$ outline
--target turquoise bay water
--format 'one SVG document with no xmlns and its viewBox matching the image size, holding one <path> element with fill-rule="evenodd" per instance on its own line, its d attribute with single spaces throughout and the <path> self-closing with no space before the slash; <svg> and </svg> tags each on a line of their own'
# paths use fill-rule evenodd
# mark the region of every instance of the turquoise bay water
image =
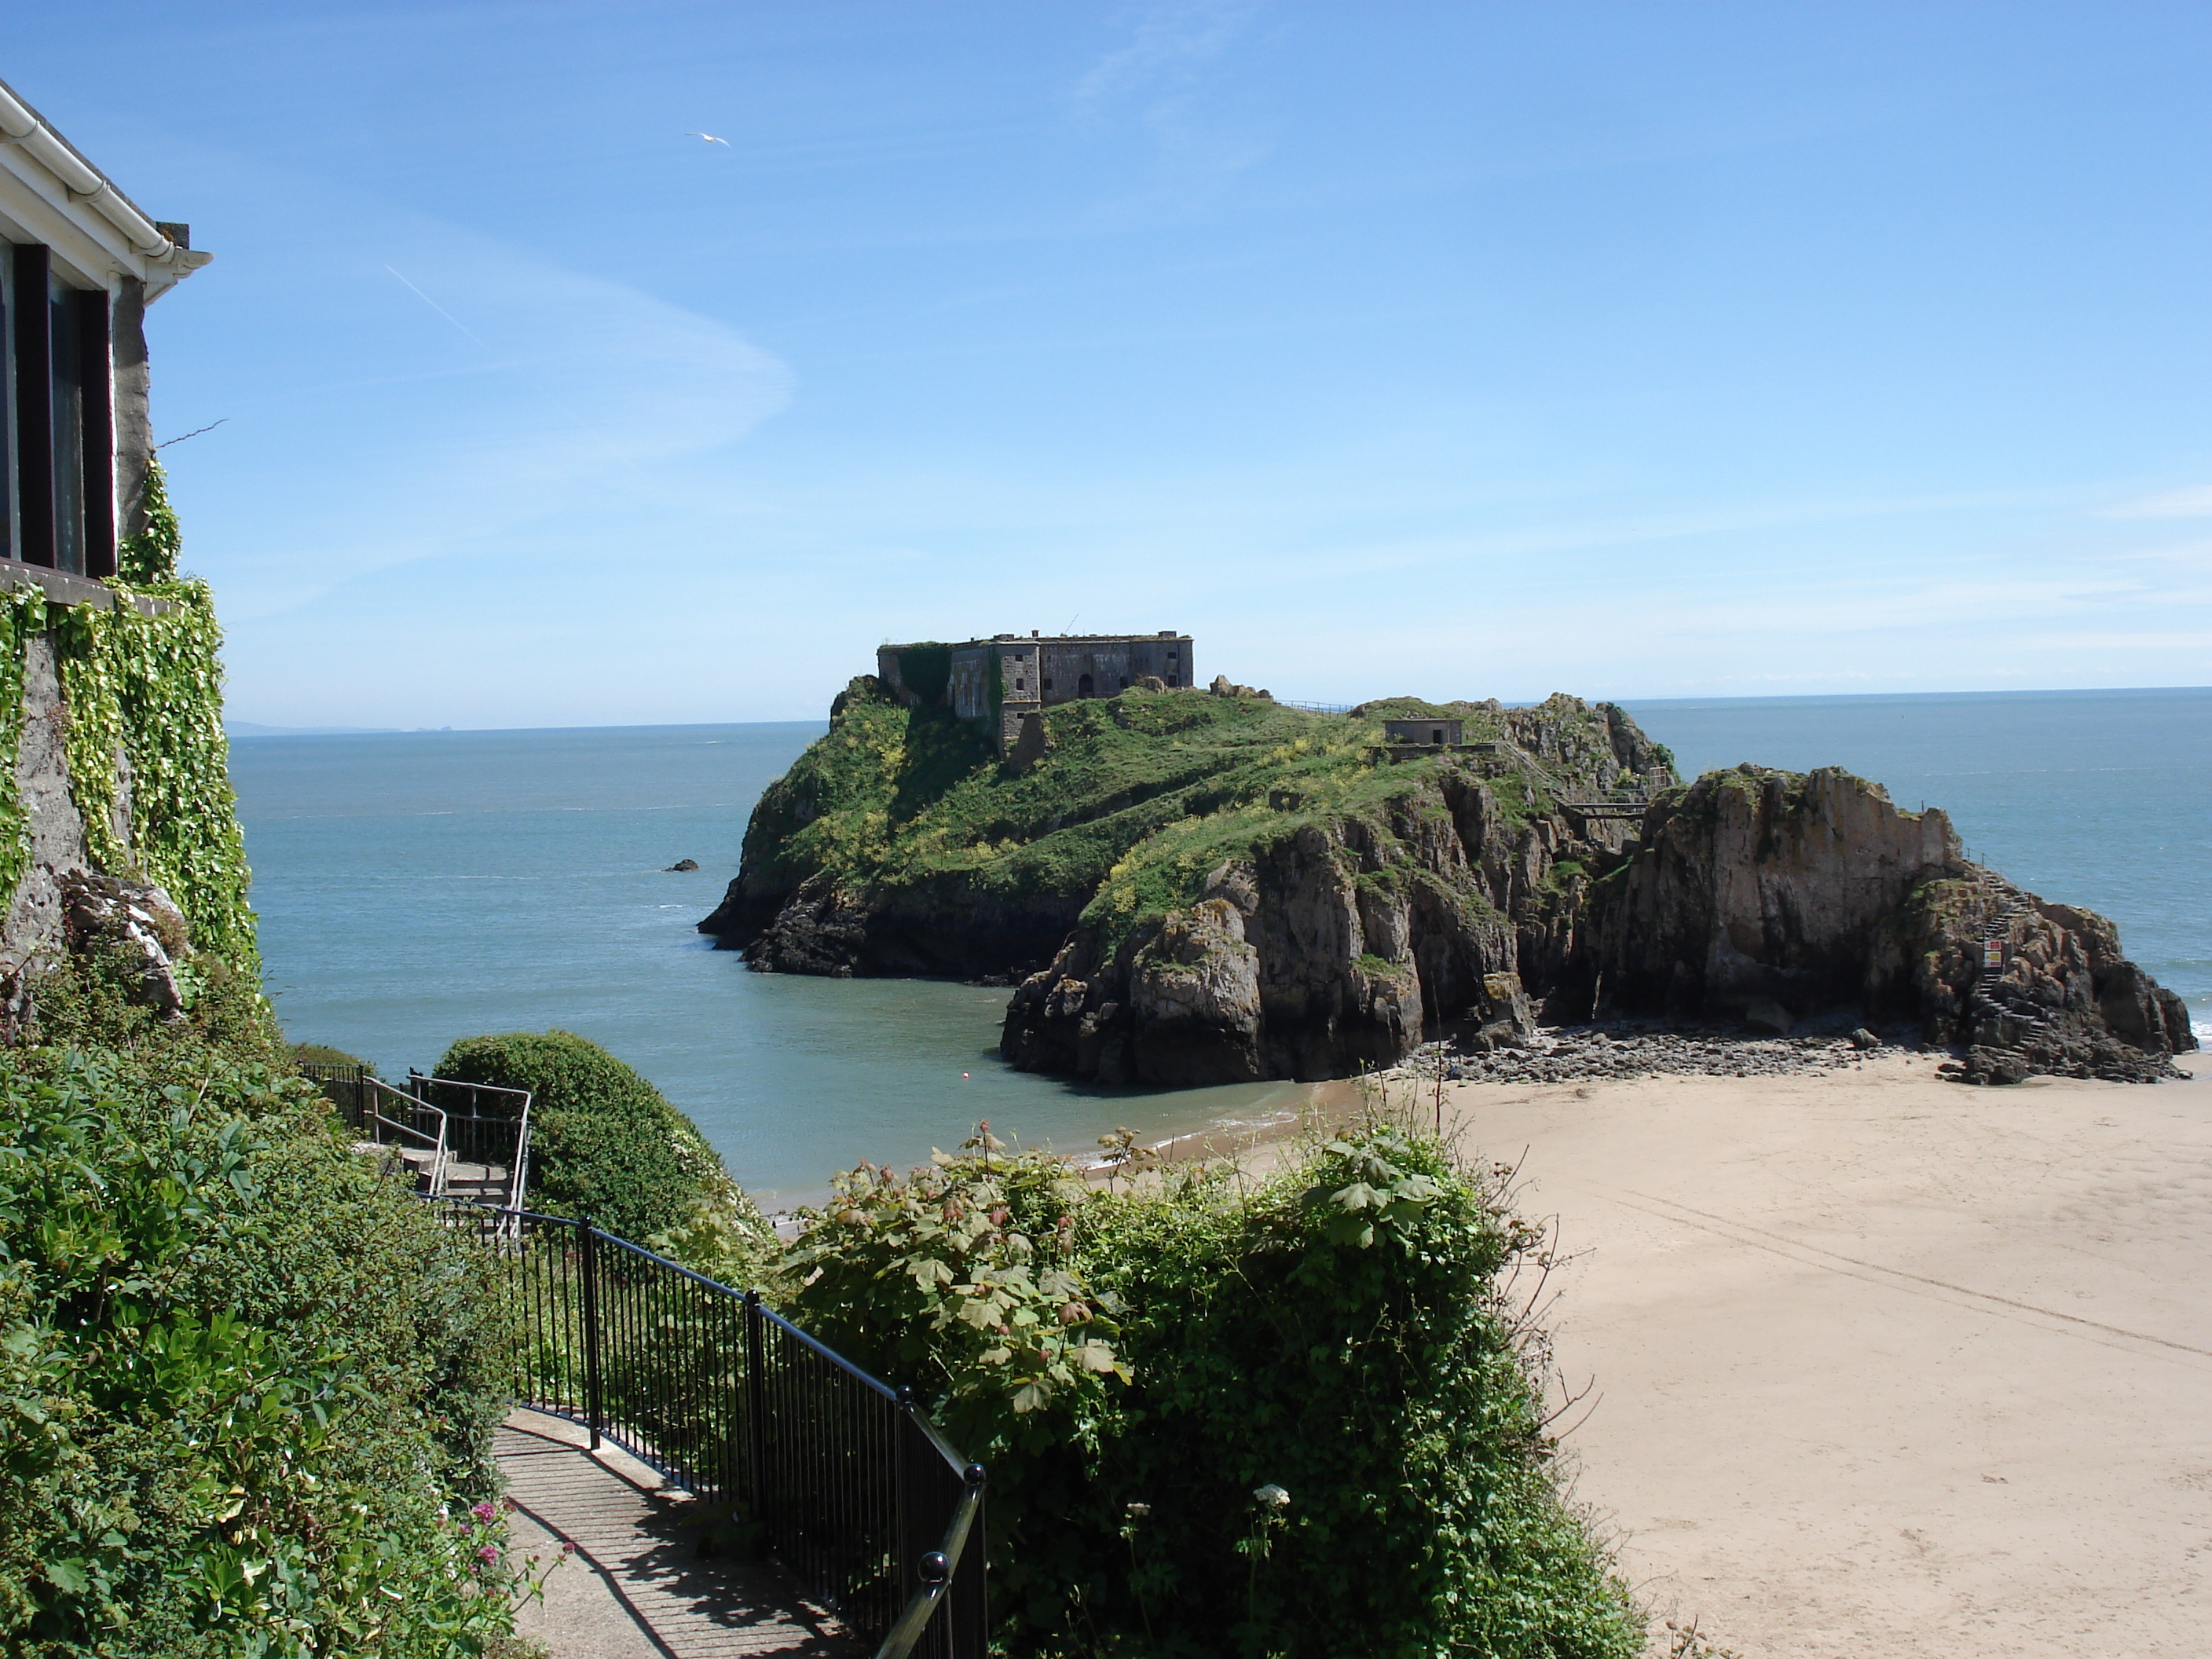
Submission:
<svg viewBox="0 0 2212 1659">
<path fill-rule="evenodd" d="M 926 981 L 823 981 L 753 974 L 693 931 L 735 869 L 746 817 L 760 792 L 823 727 L 797 724 L 238 738 L 231 748 L 271 997 L 294 1039 L 327 1042 L 372 1058 L 388 1074 L 430 1065 L 457 1036 L 560 1025 L 603 1043 L 642 1071 L 696 1118 L 749 1187 L 801 1198 L 861 1158 L 903 1164 L 956 1143 L 983 1116 L 1004 1136 L 1079 1149 L 1122 1123 L 1151 1139 L 1293 1110 L 1304 1094 L 1296 1085 L 1151 1092 L 1093 1090 L 1010 1071 L 994 1055 L 1006 992 Z M 1886 782 L 1900 802 L 1945 805 L 1977 854 L 2036 890 L 2113 915 L 2132 954 L 2206 1016 L 2212 994 L 2212 690 L 1635 702 L 1635 714 L 1691 771 L 1744 759 L 1794 767 L 1833 763 Z M 703 867 L 682 875 L 664 867 L 688 856 Z"/>
<path fill-rule="evenodd" d="M 1098 1134 L 1124 1123 L 1150 1139 L 1291 1111 L 1304 1092 L 1291 1084 L 1150 1093 L 1094 1090 L 1012 1071 L 995 1054 L 1006 991 L 919 981 L 828 981 L 755 974 L 694 931 L 736 869 L 746 817 L 760 791 L 825 728 L 803 724 L 236 738 L 231 765 L 248 842 L 268 991 L 294 1040 L 326 1042 L 373 1060 L 387 1076 L 433 1066 L 448 1042 L 470 1034 L 560 1026 L 598 1041 L 638 1068 L 694 1117 L 749 1188 L 802 1199 L 862 1158 L 904 1165 L 957 1144 L 984 1117 L 1002 1138 L 1089 1151 Z M 702 868 L 673 874 L 665 867 L 688 856 Z"/>
</svg>

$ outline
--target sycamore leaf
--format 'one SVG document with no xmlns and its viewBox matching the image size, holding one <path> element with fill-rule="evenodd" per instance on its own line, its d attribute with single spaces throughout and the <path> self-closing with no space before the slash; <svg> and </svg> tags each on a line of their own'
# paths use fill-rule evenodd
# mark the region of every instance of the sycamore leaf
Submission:
<svg viewBox="0 0 2212 1659">
<path fill-rule="evenodd" d="M 1072 1355 L 1083 1370 L 1101 1373 L 1111 1373 L 1120 1369 L 1118 1359 L 1109 1344 L 1093 1340 L 1075 1345 Z"/>
</svg>

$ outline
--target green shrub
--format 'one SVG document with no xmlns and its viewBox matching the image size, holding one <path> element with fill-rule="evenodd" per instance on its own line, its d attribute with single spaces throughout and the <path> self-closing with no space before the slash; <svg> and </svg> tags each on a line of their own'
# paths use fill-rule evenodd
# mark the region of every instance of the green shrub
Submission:
<svg viewBox="0 0 2212 1659">
<path fill-rule="evenodd" d="M 531 1091 L 532 1105 L 529 1204 L 550 1213 L 591 1217 L 596 1225 L 641 1243 L 663 1243 L 702 1271 L 730 1271 L 767 1232 L 765 1224 L 693 1122 L 637 1072 L 588 1039 L 558 1030 L 475 1036 L 453 1042 L 436 1066 L 436 1077 Z"/>
<path fill-rule="evenodd" d="M 356 1066 L 367 1076 L 377 1076 L 375 1066 L 371 1062 L 331 1045 L 309 1042 L 290 1044 L 289 1057 L 296 1066 L 314 1065 Z"/>
<path fill-rule="evenodd" d="M 70 954 L 29 981 L 29 1038 L 48 1046 L 107 1049 L 139 1057 L 148 1068 L 182 1076 L 206 1060 L 253 1066 L 281 1077 L 294 1071 L 289 1048 L 271 1009 L 250 975 L 238 972 L 213 954 L 195 951 L 179 964 L 179 981 L 191 990 L 191 1000 L 184 1019 L 167 1023 L 133 994 L 138 961 L 126 948 L 109 943 Z"/>
<path fill-rule="evenodd" d="M 1540 1244 L 1540 1233 L 1510 1218 L 1496 1188 L 1425 1137 L 1377 1121 L 1308 1151 L 1297 1167 L 1253 1192 L 1225 1172 L 1178 1177 L 1128 1195 L 1086 1188 L 1058 1159 L 995 1157 L 982 1145 L 903 1178 L 866 1168 L 844 1177 L 793 1253 L 791 1304 L 803 1322 L 891 1381 L 921 1387 L 957 1442 L 991 1467 L 993 1604 L 1006 1652 L 1020 1655 L 1545 1656 L 1551 1659 L 1627 1659 L 1642 1638 L 1628 1595 L 1558 1495 L 1535 1385 L 1493 1289 L 1501 1267 Z"/>
<path fill-rule="evenodd" d="M 182 1045 L 122 1053 L 41 1048 L 0 1054 L 0 1631 L 9 1654 L 145 1656 L 477 1655 L 512 1629 L 513 1570 L 495 1524 L 453 1519 L 490 1492 L 488 1437 L 509 1393 L 503 1325 L 473 1243 L 447 1232 L 401 1186 L 380 1180 L 331 1133 L 329 1111 L 301 1080 L 202 1048 L 189 1070 L 171 1066 Z"/>
</svg>

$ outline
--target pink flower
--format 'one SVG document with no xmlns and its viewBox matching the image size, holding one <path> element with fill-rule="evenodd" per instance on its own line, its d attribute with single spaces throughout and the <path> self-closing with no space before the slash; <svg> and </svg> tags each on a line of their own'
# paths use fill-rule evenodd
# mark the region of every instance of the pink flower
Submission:
<svg viewBox="0 0 2212 1659">
<path fill-rule="evenodd" d="M 494 1505 L 489 1501 L 483 1501 L 472 1506 L 471 1513 L 483 1522 L 489 1522 L 493 1520 L 496 1512 Z"/>
<path fill-rule="evenodd" d="M 575 1553 L 576 1547 L 573 1541 L 564 1540 L 562 1546 L 562 1552 L 564 1556 Z"/>
<path fill-rule="evenodd" d="M 496 1546 L 487 1544 L 477 1551 L 479 1557 L 487 1563 L 496 1562 L 500 1553 Z"/>
</svg>

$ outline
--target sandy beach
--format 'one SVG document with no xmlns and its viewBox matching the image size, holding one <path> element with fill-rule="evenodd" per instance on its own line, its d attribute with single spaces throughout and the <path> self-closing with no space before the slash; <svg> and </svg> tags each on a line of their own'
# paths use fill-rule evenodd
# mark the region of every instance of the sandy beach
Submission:
<svg viewBox="0 0 2212 1659">
<path fill-rule="evenodd" d="M 1557 1359 L 1573 1386 L 1596 1385 L 1567 1444 L 1579 1468 L 1577 1493 L 1613 1530 L 1625 1571 L 1658 1611 L 1747 1656 L 2202 1656 L 2212 1640 L 2212 1080 L 2148 1086 L 2042 1080 L 2011 1089 L 1974 1089 L 1936 1080 L 1931 1060 L 1890 1051 L 1838 1075 L 1750 1079 L 1666 1078 L 1553 1086 L 1450 1085 L 1445 1110 L 1486 1157 L 1522 1166 L 1526 1213 L 1555 1216 L 1571 1262 L 1555 1277 Z"/>
</svg>

